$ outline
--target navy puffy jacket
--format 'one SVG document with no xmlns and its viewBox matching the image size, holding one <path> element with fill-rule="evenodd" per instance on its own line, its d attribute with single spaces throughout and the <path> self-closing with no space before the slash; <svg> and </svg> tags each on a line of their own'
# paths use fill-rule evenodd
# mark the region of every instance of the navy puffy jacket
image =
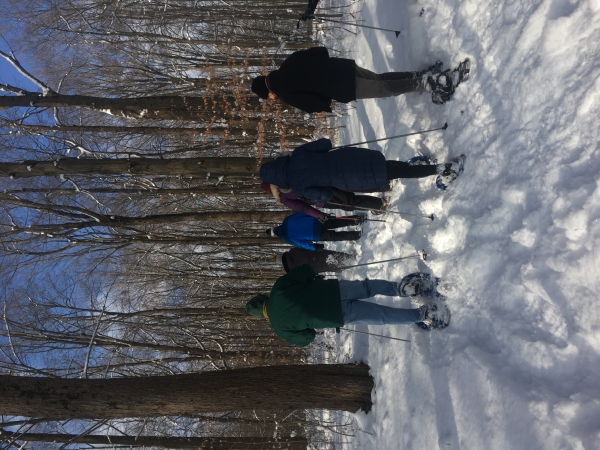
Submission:
<svg viewBox="0 0 600 450">
<path fill-rule="evenodd" d="M 358 192 L 376 190 L 387 185 L 387 170 L 385 157 L 380 152 L 362 148 L 346 147 L 329 152 L 332 147 L 330 139 L 320 139 L 296 148 L 291 155 L 278 158 L 262 165 L 260 171 L 260 176 L 263 181 L 284 188 L 291 188 L 298 196 L 310 199 L 314 202 L 326 203 L 333 197 L 332 187 L 345 191 Z"/>
</svg>

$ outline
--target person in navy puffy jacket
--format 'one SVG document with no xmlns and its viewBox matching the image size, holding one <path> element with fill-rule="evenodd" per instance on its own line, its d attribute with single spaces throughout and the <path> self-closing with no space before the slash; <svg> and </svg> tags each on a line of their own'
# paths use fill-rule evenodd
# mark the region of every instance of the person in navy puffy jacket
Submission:
<svg viewBox="0 0 600 450">
<path fill-rule="evenodd" d="M 399 178 L 410 178 L 437 177 L 436 184 L 448 185 L 463 171 L 464 155 L 442 164 L 414 165 L 403 161 L 387 160 L 381 152 L 357 147 L 344 147 L 331 151 L 333 145 L 329 139 L 320 139 L 295 148 L 292 153 L 262 164 L 259 177 L 265 182 L 283 189 L 291 189 L 297 196 L 309 199 L 312 203 L 326 203 L 334 200 L 334 189 L 350 192 L 365 192 L 379 190 L 388 185 L 388 181 Z"/>
</svg>

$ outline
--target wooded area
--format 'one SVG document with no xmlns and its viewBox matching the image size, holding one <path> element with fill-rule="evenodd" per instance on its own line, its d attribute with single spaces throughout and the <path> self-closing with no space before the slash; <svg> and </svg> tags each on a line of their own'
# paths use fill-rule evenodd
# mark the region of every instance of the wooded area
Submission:
<svg viewBox="0 0 600 450">
<path fill-rule="evenodd" d="M 312 355 L 276 337 L 268 323 L 247 315 L 242 308 L 252 294 L 268 292 L 275 279 L 284 273 L 273 257 L 289 248 L 281 241 L 267 237 L 263 231 L 291 213 L 261 191 L 258 165 L 317 137 L 336 137 L 336 114 L 307 114 L 278 102 L 261 102 L 249 89 L 252 77 L 276 68 L 290 52 L 315 45 L 315 31 L 309 22 L 297 30 L 295 21 L 306 8 L 306 0 L 213 1 L 93 0 L 5 1 L 1 6 L 0 30 L 6 44 L 0 55 L 21 71 L 22 82 L 14 83 L 0 77 L 0 135 L 3 150 L 0 159 L 0 234 L 2 245 L 0 266 L 3 294 L 0 346 L 1 438 L 6 448 L 38 449 L 143 447 L 148 448 L 329 448 L 351 431 L 346 418 L 319 411 L 369 409 L 372 383 L 367 366 L 327 364 L 327 352 Z M 348 4 L 320 10 L 334 17 L 346 17 Z"/>
</svg>

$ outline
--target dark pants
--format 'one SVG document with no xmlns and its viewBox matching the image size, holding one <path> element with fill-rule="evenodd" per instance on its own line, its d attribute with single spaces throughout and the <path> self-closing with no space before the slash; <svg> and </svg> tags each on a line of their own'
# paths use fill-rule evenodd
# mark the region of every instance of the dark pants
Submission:
<svg viewBox="0 0 600 450">
<path fill-rule="evenodd" d="M 359 219 L 356 217 L 348 216 L 348 219 L 330 219 L 323 223 L 319 241 L 335 241 L 358 240 L 361 235 L 361 231 L 332 231 L 333 229 L 356 225 L 358 225 Z"/>
<path fill-rule="evenodd" d="M 343 191 L 332 187 L 333 193 L 333 198 L 323 206 L 326 208 L 335 209 L 340 209 L 348 211 L 352 211 L 356 209 L 373 210 L 380 210 L 383 205 L 383 199 L 379 197 L 361 195 L 357 195 L 351 192 Z"/>
<path fill-rule="evenodd" d="M 356 66 L 355 74 L 356 80 L 356 99 L 381 98 L 395 96 L 405 94 L 411 92 L 421 92 L 423 89 L 421 78 L 418 73 L 412 72 L 390 72 L 381 74 L 377 74 L 366 69 Z"/>
<path fill-rule="evenodd" d="M 352 264 L 355 258 L 351 254 L 324 249 L 312 251 L 299 248 L 294 248 L 283 253 L 282 258 L 282 264 L 285 271 L 288 272 L 295 267 L 306 264 L 314 266 L 318 272 L 323 272 L 327 271 L 336 272 L 341 271 L 343 266 L 348 264 Z"/>
<path fill-rule="evenodd" d="M 401 161 L 392 161 L 388 160 L 386 163 L 388 181 L 398 178 L 421 178 L 429 176 L 436 175 L 437 171 L 437 165 L 414 165 Z"/>
</svg>

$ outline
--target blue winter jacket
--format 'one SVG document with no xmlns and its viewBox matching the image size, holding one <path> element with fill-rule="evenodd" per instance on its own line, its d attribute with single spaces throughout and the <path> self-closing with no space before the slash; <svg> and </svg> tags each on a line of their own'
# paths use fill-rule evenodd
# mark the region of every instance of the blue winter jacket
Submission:
<svg viewBox="0 0 600 450">
<path fill-rule="evenodd" d="M 315 250 L 315 245 L 311 242 L 320 240 L 321 228 L 321 223 L 316 219 L 303 213 L 296 213 L 284 219 L 282 225 L 274 228 L 274 234 L 282 239 L 289 244 L 298 247 L 308 250 Z"/>
<path fill-rule="evenodd" d="M 345 147 L 330 152 L 332 145 L 330 139 L 319 139 L 296 148 L 290 156 L 281 157 L 261 165 L 260 176 L 263 181 L 284 188 L 291 188 L 298 196 L 310 199 L 314 202 L 326 202 L 332 199 L 332 187 L 345 191 L 358 192 L 374 190 L 387 186 L 387 171 L 385 157 L 380 152 L 367 149 L 351 147 Z"/>
</svg>

